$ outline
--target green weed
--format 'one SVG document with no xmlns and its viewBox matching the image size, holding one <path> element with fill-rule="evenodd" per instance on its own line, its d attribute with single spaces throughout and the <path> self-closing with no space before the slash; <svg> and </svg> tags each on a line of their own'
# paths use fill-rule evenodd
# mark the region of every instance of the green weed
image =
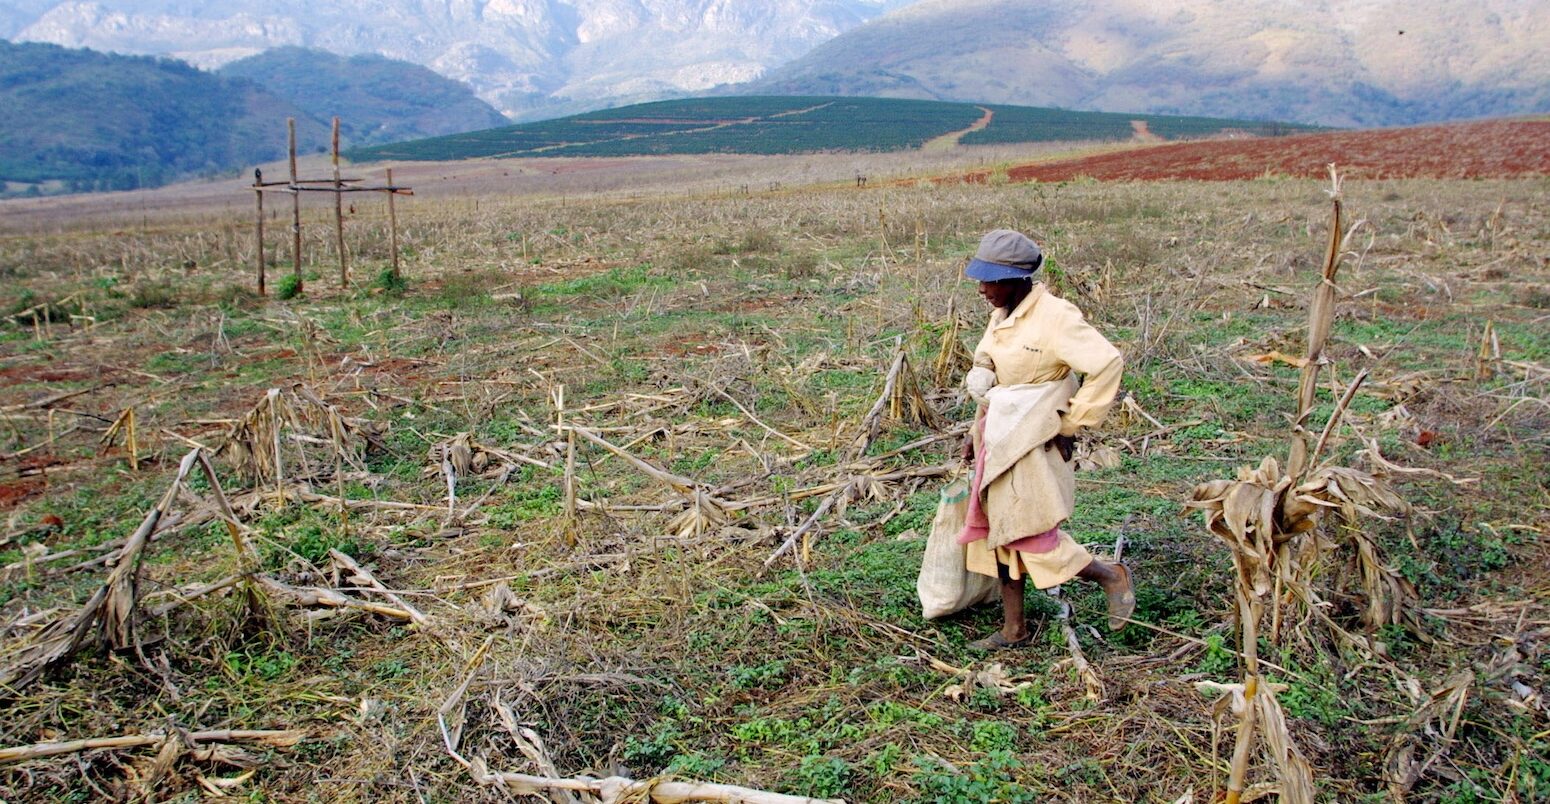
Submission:
<svg viewBox="0 0 1550 804">
<path fill-rule="evenodd" d="M 929 487 L 910 496 L 905 502 L 904 508 L 882 528 L 887 537 L 893 537 L 912 529 L 923 535 L 929 534 L 941 498 L 939 489 Z"/>
<path fill-rule="evenodd" d="M 164 351 L 153 356 L 146 364 L 146 369 L 154 373 L 176 374 L 180 375 L 193 373 L 209 365 L 209 356 L 181 351 Z"/>
<path fill-rule="evenodd" d="M 699 752 L 676 754 L 663 771 L 663 775 L 671 775 L 694 780 L 714 780 L 726 764 L 726 760 Z"/>
<path fill-rule="evenodd" d="M 804 745 L 816 748 L 817 743 L 813 738 L 813 723 L 805 718 L 795 721 L 779 718 L 759 717 L 733 726 L 731 737 L 740 743 L 778 745 L 793 748 Z"/>
<path fill-rule="evenodd" d="M 407 663 L 400 659 L 384 659 L 373 664 L 370 669 L 373 676 L 382 681 L 389 681 L 403 678 L 409 674 L 411 669 Z"/>
<path fill-rule="evenodd" d="M 253 679 L 269 682 L 276 681 L 289 675 L 298 663 L 297 658 L 286 651 L 278 651 L 254 654 L 247 652 L 228 652 L 224 659 L 228 670 L 240 679 Z"/>
<path fill-rule="evenodd" d="M 536 486 L 532 485 L 518 486 L 499 503 L 490 506 L 488 510 L 489 524 L 495 528 L 509 529 L 517 527 L 523 523 L 557 516 L 563 509 L 564 492 L 558 483 L 548 483 Z"/>
<path fill-rule="evenodd" d="M 739 666 L 729 669 L 728 674 L 735 688 L 745 690 L 758 687 L 771 688 L 780 686 L 784 680 L 788 662 L 784 660 L 775 660 L 766 663 L 750 667 Z"/>
<path fill-rule="evenodd" d="M 1000 721 L 980 721 L 973 723 L 970 744 L 972 750 L 986 752 L 1011 751 L 1015 748 L 1019 731 L 1012 724 Z"/>
<path fill-rule="evenodd" d="M 1206 649 L 1196 667 L 1197 672 L 1213 676 L 1221 677 L 1234 671 L 1237 666 L 1237 658 L 1236 653 L 1225 646 L 1225 640 L 1222 634 L 1211 634 L 1206 636 Z"/>
<path fill-rule="evenodd" d="M 304 286 L 303 280 L 292 273 L 288 273 L 281 276 L 275 284 L 275 298 L 282 301 L 295 299 L 302 294 Z"/>
<path fill-rule="evenodd" d="M 809 579 L 819 593 L 845 600 L 861 610 L 890 622 L 911 622 L 919 620 L 919 605 L 915 589 L 923 545 L 921 541 L 902 542 L 890 540 L 863 545 L 843 561 L 831 567 L 810 572 Z"/>
<path fill-rule="evenodd" d="M 853 771 L 849 763 L 839 757 L 805 756 L 801 761 L 797 771 L 797 781 L 795 788 L 799 794 L 817 798 L 837 798 L 847 790 Z"/>
<path fill-rule="evenodd" d="M 374 543 L 360 534 L 348 530 L 336 516 L 305 509 L 293 509 L 272 514 L 258 522 L 258 531 L 266 537 L 261 549 L 264 566 L 273 569 L 284 567 L 296 555 L 318 567 L 327 565 L 329 550 L 337 550 L 356 559 L 369 559 L 378 551 Z"/>
<path fill-rule="evenodd" d="M 1026 789 L 1014 779 L 1014 774 L 1025 766 L 1009 752 L 997 751 L 969 766 L 959 773 L 943 766 L 932 757 L 916 757 L 914 764 L 919 768 L 912 780 L 921 790 L 920 801 L 935 804 L 1033 804 L 1041 800 L 1034 792 Z"/>
<path fill-rule="evenodd" d="M 668 720 L 658 722 L 646 736 L 638 737 L 633 735 L 626 737 L 623 752 L 624 761 L 633 767 L 652 771 L 662 768 L 679 754 L 674 744 L 682 735 L 676 723 Z"/>
<path fill-rule="evenodd" d="M 901 723 L 913 724 L 928 730 L 939 727 L 945 723 L 941 717 L 932 713 L 890 700 L 885 700 L 868 705 L 866 712 L 871 722 L 873 731 L 882 731 Z"/>
<path fill-rule="evenodd" d="M 864 764 L 876 777 L 883 778 L 890 776 L 902 758 L 904 749 L 896 743 L 887 743 L 882 748 L 868 756 Z"/>
<path fill-rule="evenodd" d="M 384 295 L 395 298 L 400 297 L 406 293 L 409 287 L 409 283 L 402 273 L 389 266 L 381 269 L 377 274 L 372 283 L 373 288 Z"/>
<path fill-rule="evenodd" d="M 556 299 L 578 296 L 593 300 L 618 298 L 627 294 L 650 288 L 665 288 L 672 284 L 670 279 L 653 273 L 649 265 L 638 265 L 626 268 L 614 268 L 607 271 L 560 282 L 547 283 L 534 286 L 532 292 L 535 297 Z"/>
</svg>

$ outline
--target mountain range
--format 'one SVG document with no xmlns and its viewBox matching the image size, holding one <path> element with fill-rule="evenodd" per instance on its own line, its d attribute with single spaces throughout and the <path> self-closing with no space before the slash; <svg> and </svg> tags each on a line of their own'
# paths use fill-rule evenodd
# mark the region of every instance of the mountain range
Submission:
<svg viewBox="0 0 1550 804">
<path fill-rule="evenodd" d="M 274 0 L 0 0 L 0 36 L 23 43 L 0 42 L 0 154 L 0 193 L 148 186 L 192 174 L 226 171 L 283 154 L 283 117 L 297 116 L 304 151 L 324 144 L 328 116 L 341 116 L 347 143 L 354 146 L 493 128 L 515 119 L 543 118 L 661 98 L 708 94 L 866 96 L 1357 126 L 1384 126 L 1465 118 L 1550 112 L 1550 0 L 987 0 L 343 0 L 333 3 Z M 31 40 L 98 48 L 115 54 L 50 47 Z"/>
<path fill-rule="evenodd" d="M 479 96 L 516 120 L 547 117 L 606 106 L 698 92 L 723 84 L 745 82 L 878 15 L 906 4 L 908 0 L 345 0 L 331 4 L 293 0 L 221 0 L 199 3 L 173 0 L 0 0 L 0 36 L 118 52 L 172 56 L 208 69 L 279 46 L 298 45 L 349 55 L 377 54 L 421 64 L 473 87 Z"/>
<path fill-rule="evenodd" d="M 1001 103 L 1114 111 L 1247 117 L 1341 126 L 1376 126 L 1550 111 L 1550 5 L 1544 0 L 1039 0 L 924 0 L 830 40 L 751 85 L 750 91 L 784 94 L 846 94 Z"/>
<path fill-rule="evenodd" d="M 171 56 L 211 69 L 274 47 L 299 45 L 347 55 L 378 54 L 419 64 L 472 86 L 479 96 L 515 121 L 532 120 L 656 99 L 708 93 L 866 95 L 1119 111 L 1273 119 L 1332 125 L 1382 125 L 1550 111 L 1550 13 L 1544 0 L 877 0 L 343 0 L 331 4 L 285 0 L 0 0 L 0 36 L 121 52 Z"/>
</svg>

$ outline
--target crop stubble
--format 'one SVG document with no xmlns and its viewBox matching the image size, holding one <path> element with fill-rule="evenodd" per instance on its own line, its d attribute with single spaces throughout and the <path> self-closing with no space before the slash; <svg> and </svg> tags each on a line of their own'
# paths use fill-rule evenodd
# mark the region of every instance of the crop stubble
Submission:
<svg viewBox="0 0 1550 804">
<path fill-rule="evenodd" d="M 0 343 L 9 454 L 41 444 L 79 420 L 96 429 L 133 405 L 147 444 L 138 476 L 84 430 L 4 464 L 12 482 L 47 484 L 9 503 L 5 620 L 68 601 L 101 571 L 56 572 L 131 530 L 189 440 L 211 445 L 270 388 L 301 382 L 351 414 L 387 426 L 387 450 L 346 480 L 348 499 L 420 505 L 437 513 L 362 511 L 341 519 L 327 502 L 253 514 L 268 570 L 293 583 L 321 582 L 292 557 L 344 550 L 439 624 L 440 636 L 362 615 L 313 620 L 282 609 L 256 623 L 215 594 L 151 625 L 168 638 L 147 650 L 170 661 L 161 680 L 111 657 L 84 655 L 14 700 L 0 734 L 8 745 L 154 731 L 164 727 L 306 730 L 299 748 L 272 752 L 245 787 L 275 799 L 489 797 L 444 752 L 433 710 L 464 679 L 466 651 L 491 634 L 499 645 L 483 661 L 462 744 L 501 771 L 532 771 L 491 712 L 499 688 L 565 774 L 620 765 L 640 779 L 657 772 L 856 800 L 942 795 L 955 784 L 1017 782 L 1037 796 L 1171 800 L 1221 773 L 1210 747 L 1229 743 L 1182 678 L 1234 676 L 1220 653 L 1229 600 L 1216 547 L 1171 512 L 1193 484 L 1277 445 L 1295 381 L 1290 369 L 1244 358 L 1295 350 L 1325 213 L 1317 182 L 1265 181 L 1224 184 L 939 186 L 523 200 L 484 195 L 405 204 L 410 287 L 403 298 L 309 282 L 310 299 L 271 305 L 222 290 L 247 279 L 245 230 L 200 222 L 0 240 L 7 301 L 82 297 L 95 326 L 59 324 L 47 339 L 14 324 Z M 1423 779 L 1416 793 L 1437 800 L 1468 785 L 1499 794 L 1544 770 L 1543 716 L 1511 704 L 1514 681 L 1542 690 L 1546 631 L 1541 536 L 1550 519 L 1534 469 L 1546 456 L 1544 308 L 1522 302 L 1549 279 L 1550 217 L 1540 180 L 1352 182 L 1346 205 L 1365 220 L 1337 310 L 1335 377 L 1374 370 L 1347 417 L 1405 464 L 1490 479 L 1462 490 L 1423 477 L 1406 486 L 1436 514 L 1383 531 L 1392 544 L 1415 544 L 1406 561 L 1439 618 L 1440 643 L 1388 635 L 1420 677 L 1441 682 L 1451 662 L 1501 660 L 1492 632 L 1514 633 L 1518 660 L 1482 688 L 1450 758 L 1460 772 Z M 953 299 L 973 333 L 982 313 L 956 269 L 983 229 L 1021 227 L 1048 245 L 1054 277 L 1131 356 L 1127 388 L 1147 416 L 1121 411 L 1096 439 L 1125 460 L 1083 478 L 1076 533 L 1102 543 L 1122 529 L 1144 590 L 1142 617 L 1167 629 L 1084 645 L 1109 694 L 1090 705 L 1054 641 L 1004 660 L 1023 693 L 940 694 L 951 677 L 930 663 L 973 663 L 962 645 L 992 625 L 988 612 L 927 625 L 910 605 L 917 542 L 896 540 L 930 519 L 931 482 L 865 483 L 769 574 L 760 565 L 824 497 L 796 493 L 850 476 L 836 464 L 875 398 L 902 334 L 915 366 L 930 366 Z M 425 451 L 458 432 L 556 468 L 565 462 L 551 395 L 563 383 L 567 419 L 727 498 L 777 501 L 702 532 L 670 533 L 675 494 L 618 459 L 582 444 L 577 460 L 580 520 L 566 524 L 558 469 L 459 478 L 458 507 L 491 493 L 469 520 L 444 522 L 448 485 Z M 1324 661 L 1271 656 L 1289 668 L 1292 724 L 1328 795 L 1377 793 L 1388 730 L 1352 724 L 1412 714 L 1396 691 L 1352 688 Z M 145 589 L 212 582 L 236 568 L 228 542 L 177 531 L 149 546 Z M 97 752 L 0 771 L 7 798 L 124 784 L 127 755 Z M 164 795 L 237 774 L 186 757 L 158 782 Z M 379 209 L 363 204 L 350 234 L 380 264 Z M 1474 380 L 1484 320 L 1501 334 L 1502 354 L 1485 383 Z M 953 452 L 945 440 L 885 462 L 894 469 L 939 464 Z M 131 307 L 127 288 L 168 281 L 174 307 Z M 884 427 L 874 455 L 928 434 L 895 422 Z M 1476 553 L 1496 548 L 1528 564 L 1447 557 L 1457 538 Z M 949 387 L 924 394 L 954 421 L 968 415 Z M 50 413 L 29 403 L 79 389 Z M 1333 448 L 1348 456 L 1357 441 L 1343 429 Z M 1096 601 L 1076 597 L 1080 617 L 1096 617 Z M 29 563 L 74 548 L 70 561 Z M 770 428 L 818 450 L 808 456 Z"/>
</svg>

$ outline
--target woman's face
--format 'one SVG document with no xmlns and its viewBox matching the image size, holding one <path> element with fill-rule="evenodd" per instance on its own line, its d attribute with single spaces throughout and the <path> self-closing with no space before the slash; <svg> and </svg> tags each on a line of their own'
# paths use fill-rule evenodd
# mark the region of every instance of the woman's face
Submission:
<svg viewBox="0 0 1550 804">
<path fill-rule="evenodd" d="M 994 307 L 1008 309 L 1015 307 L 1016 302 L 1020 300 L 1029 283 L 1017 280 L 1008 281 L 979 282 L 979 291 L 983 298 Z"/>
</svg>

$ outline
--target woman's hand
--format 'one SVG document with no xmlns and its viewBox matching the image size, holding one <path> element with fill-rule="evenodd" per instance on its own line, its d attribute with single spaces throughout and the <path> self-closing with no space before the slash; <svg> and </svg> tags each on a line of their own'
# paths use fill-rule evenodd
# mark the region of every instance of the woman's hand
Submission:
<svg viewBox="0 0 1550 804">
<path fill-rule="evenodd" d="M 1077 439 L 1073 436 L 1057 435 L 1044 444 L 1045 450 L 1058 449 L 1064 462 L 1070 462 L 1074 453 L 1074 448 Z"/>
<path fill-rule="evenodd" d="M 972 465 L 974 460 L 974 447 L 972 434 L 965 435 L 961 451 L 961 456 L 964 463 Z"/>
<path fill-rule="evenodd" d="M 988 391 L 997 384 L 996 374 L 992 368 L 977 365 L 966 374 L 964 382 L 965 388 L 970 397 L 977 403 L 985 404 Z"/>
</svg>

